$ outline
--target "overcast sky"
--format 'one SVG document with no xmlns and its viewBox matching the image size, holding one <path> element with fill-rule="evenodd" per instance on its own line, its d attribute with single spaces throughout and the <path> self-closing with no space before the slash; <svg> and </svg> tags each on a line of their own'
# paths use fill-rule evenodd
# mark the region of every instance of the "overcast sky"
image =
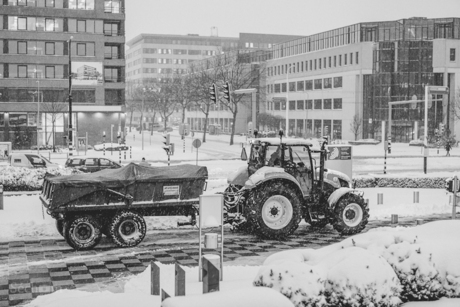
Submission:
<svg viewBox="0 0 460 307">
<path fill-rule="evenodd" d="M 218 27 L 218 36 L 227 37 L 238 37 L 240 32 L 254 33 L 302 35 L 309 35 L 361 22 L 394 20 L 412 17 L 426 17 L 430 18 L 449 17 L 460 17 L 460 0 L 226 0 L 126 0 L 126 41 L 141 33 L 166 34 L 198 34 L 202 36 L 211 36 L 211 27 Z"/>
</svg>

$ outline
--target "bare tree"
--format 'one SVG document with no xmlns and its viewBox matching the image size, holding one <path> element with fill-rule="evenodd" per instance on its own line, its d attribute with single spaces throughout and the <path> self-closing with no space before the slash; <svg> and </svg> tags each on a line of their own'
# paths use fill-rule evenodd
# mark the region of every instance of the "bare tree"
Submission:
<svg viewBox="0 0 460 307">
<path fill-rule="evenodd" d="M 360 114 L 355 114 L 353 117 L 352 121 L 350 124 L 350 131 L 354 134 L 355 138 L 356 141 L 358 137 L 358 136 L 362 131 L 362 118 L 358 115 Z"/>
<path fill-rule="evenodd" d="M 185 124 L 185 112 L 188 107 L 193 104 L 196 100 L 193 84 L 193 76 L 188 74 L 189 75 L 182 75 L 174 74 L 172 82 L 172 94 L 177 106 L 180 106 L 182 113 L 182 118 L 181 122 Z"/>
<path fill-rule="evenodd" d="M 51 133 L 47 135 L 47 131 L 45 129 L 45 145 L 49 145 L 51 137 L 52 138 L 53 152 L 56 152 L 56 146 L 55 148 L 56 138 L 56 126 L 57 122 L 63 119 L 63 113 L 68 112 L 68 103 L 64 102 L 46 102 L 40 104 L 40 108 L 47 118 L 51 120 Z"/>
</svg>

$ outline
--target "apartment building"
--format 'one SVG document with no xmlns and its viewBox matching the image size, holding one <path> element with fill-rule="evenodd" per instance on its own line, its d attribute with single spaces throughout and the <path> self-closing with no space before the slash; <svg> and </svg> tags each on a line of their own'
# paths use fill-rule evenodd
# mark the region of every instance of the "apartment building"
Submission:
<svg viewBox="0 0 460 307">
<path fill-rule="evenodd" d="M 124 0 L 1 0 L 0 8 L 0 141 L 12 141 L 15 148 L 29 148 L 33 145 L 40 144 L 49 144 L 66 145 L 68 132 L 69 73 L 72 75 L 72 123 L 75 130 L 73 138 L 88 136 L 89 144 L 102 143 L 102 131 L 124 130 L 125 90 L 124 73 L 125 69 L 124 50 L 125 39 L 124 32 L 125 15 L 124 10 Z"/>
</svg>

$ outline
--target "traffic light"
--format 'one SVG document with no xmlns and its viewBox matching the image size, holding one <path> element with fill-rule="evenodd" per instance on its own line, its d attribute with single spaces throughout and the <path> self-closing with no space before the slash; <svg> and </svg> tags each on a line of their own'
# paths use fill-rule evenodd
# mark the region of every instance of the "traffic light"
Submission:
<svg viewBox="0 0 460 307">
<path fill-rule="evenodd" d="M 439 126 L 439 131 L 441 135 L 443 135 L 445 130 L 445 127 L 443 123 L 440 123 Z"/>
<path fill-rule="evenodd" d="M 210 88 L 210 98 L 212 102 L 217 103 L 217 88 L 215 84 L 214 82 Z"/>
<path fill-rule="evenodd" d="M 391 154 L 391 137 L 388 137 L 388 153 Z"/>
<path fill-rule="evenodd" d="M 449 192 L 452 193 L 454 192 L 454 185 L 456 185 L 456 192 L 460 192 L 460 185 L 458 183 L 458 179 L 456 178 L 450 178 L 446 179 L 445 189 Z"/>
<path fill-rule="evenodd" d="M 165 153 L 169 154 L 170 148 L 170 134 L 163 134 L 163 139 L 164 137 L 163 144 L 165 144 L 161 147 L 167 152 Z"/>
<path fill-rule="evenodd" d="M 229 83 L 227 82 L 223 85 L 223 89 L 224 97 L 227 101 L 229 104 L 231 101 L 231 87 Z"/>
</svg>

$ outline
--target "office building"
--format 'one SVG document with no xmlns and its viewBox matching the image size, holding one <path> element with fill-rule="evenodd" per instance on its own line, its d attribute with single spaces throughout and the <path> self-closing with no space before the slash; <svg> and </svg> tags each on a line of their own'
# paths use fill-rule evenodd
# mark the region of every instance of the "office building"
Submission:
<svg viewBox="0 0 460 307">
<path fill-rule="evenodd" d="M 425 86 L 449 86 L 449 95 L 434 95 L 428 105 L 428 137 L 433 138 L 435 130 L 443 123 L 453 134 L 460 135 L 460 128 L 450 109 L 457 95 L 460 84 L 460 62 L 457 55 L 460 47 L 460 18 L 439 18 L 431 19 L 415 17 L 393 21 L 360 23 L 312 35 L 273 46 L 273 59 L 267 62 L 267 85 L 268 97 L 266 104 L 268 112 L 288 119 L 288 134 L 300 137 L 319 137 L 326 134 L 333 139 L 351 140 L 365 138 L 381 139 L 383 123 L 388 126 L 389 101 L 425 100 Z M 393 106 L 391 132 L 392 140 L 398 142 L 407 142 L 424 136 L 424 102 L 417 102 Z M 282 127 L 287 128 L 284 121 Z"/>
<path fill-rule="evenodd" d="M 124 33 L 125 16 L 124 11 L 124 0 L 99 1 L 93 0 L 3 0 L 0 4 L 0 141 L 12 141 L 15 148 L 29 148 L 37 144 L 37 130 L 39 144 L 55 144 L 65 146 L 68 129 L 69 74 L 72 74 L 72 122 L 74 129 L 74 144 L 84 141 L 79 138 L 88 136 L 89 144 L 101 143 L 103 130 L 109 137 L 111 129 L 116 138 L 118 129 L 124 131 L 124 115 L 125 93 L 124 72 L 125 68 L 124 53 L 125 38 Z"/>
</svg>

